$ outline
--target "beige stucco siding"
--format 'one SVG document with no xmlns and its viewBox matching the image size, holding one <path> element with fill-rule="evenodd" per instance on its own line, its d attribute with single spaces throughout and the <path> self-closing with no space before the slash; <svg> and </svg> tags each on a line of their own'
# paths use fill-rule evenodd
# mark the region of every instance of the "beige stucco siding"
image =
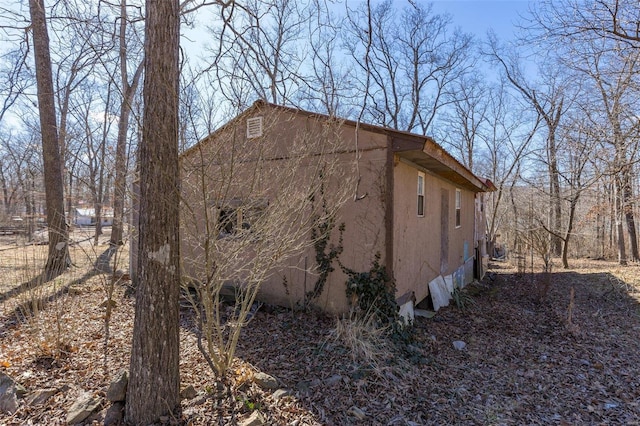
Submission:
<svg viewBox="0 0 640 426">
<path fill-rule="evenodd" d="M 298 184 L 301 191 L 310 186 L 321 169 L 329 176 L 323 188 L 326 200 L 331 204 L 341 199 L 345 201 L 336 217 L 330 244 L 338 244 L 340 223 L 345 223 L 341 261 L 346 266 L 357 271 L 369 270 L 375 253 L 380 252 L 384 256 L 385 241 L 384 218 L 386 136 L 360 129 L 357 136 L 358 153 L 356 157 L 356 133 L 354 128 L 334 123 L 335 127 L 329 132 L 334 139 L 329 141 L 331 152 L 321 156 L 323 138 L 327 139 L 326 125 L 317 122 L 313 117 L 279 112 L 276 116 L 271 116 L 268 111 L 260 111 L 266 124 L 263 138 L 246 140 L 245 120 L 239 120 L 236 126 L 228 126 L 213 140 L 201 145 L 202 156 L 198 149 L 193 149 L 182 158 L 183 174 L 183 194 L 182 237 L 185 273 L 201 280 L 206 273 L 203 268 L 205 239 L 204 204 L 209 204 L 209 217 L 215 216 L 210 207 L 223 199 L 241 203 L 248 199 L 257 198 L 273 203 L 276 198 L 286 203 L 288 199 L 280 194 L 283 188 L 293 192 Z M 293 307 L 302 303 L 306 293 L 312 290 L 317 280 L 316 253 L 311 244 L 311 236 L 309 231 L 299 238 L 300 246 L 308 246 L 277 263 L 263 279 L 259 297 L 266 302 Z M 329 312 L 340 313 L 348 310 L 345 288 L 346 278 L 335 261 L 334 268 L 320 295 L 312 303 Z M 208 241 L 224 254 L 226 241 L 215 237 Z M 309 195 L 292 193 L 290 202 L 303 202 Z M 283 223 L 281 236 L 286 236 L 297 224 Z M 321 202 L 321 196 L 316 188 L 316 208 Z M 242 268 L 246 259 L 239 258 L 237 267 Z M 233 167 L 225 160 L 234 158 Z"/>
<path fill-rule="evenodd" d="M 181 239 L 185 275 L 201 281 L 214 269 L 220 278 L 241 286 L 244 280 L 261 281 L 260 298 L 266 302 L 295 308 L 304 302 L 306 294 L 314 289 L 319 273 L 309 224 L 318 214 L 323 197 L 329 206 L 340 203 L 329 244 L 338 245 L 340 224 L 345 223 L 340 262 L 354 271 L 367 272 L 378 252 L 381 264 L 391 268 L 396 282 L 397 297 L 413 292 L 418 302 L 428 296 L 428 283 L 439 275 L 459 274 L 465 264 L 465 282 L 472 279 L 475 231 L 474 197 L 477 179 L 440 149 L 425 149 L 419 136 L 403 134 L 394 140 L 394 131 L 342 121 L 286 108 L 258 104 L 181 156 L 182 214 Z M 321 294 L 310 302 L 329 313 L 342 313 L 349 309 L 345 291 L 346 276 L 336 261 Z M 247 118 L 263 117 L 263 136 L 248 138 L 246 129 Z M 417 213 L 417 179 L 419 170 L 424 172 L 424 216 Z M 219 229 L 222 218 L 231 216 L 237 226 L 233 232 L 207 235 L 207 229 Z M 270 233 L 260 234 L 258 224 L 266 211 L 275 227 Z M 269 267 L 264 274 L 252 275 L 251 270 L 257 259 Z M 460 189 L 461 202 L 460 227 L 456 226 L 456 189 Z M 248 235 L 249 244 L 241 247 L 242 237 Z M 296 244 L 282 244 L 291 236 Z M 461 188 L 447 179 L 467 187 Z"/>
<path fill-rule="evenodd" d="M 440 267 L 440 251 L 439 244 L 440 238 L 439 215 L 439 203 L 434 202 L 438 190 L 439 180 L 425 172 L 425 188 L 424 217 L 419 217 L 417 213 L 417 191 L 418 169 L 403 162 L 396 161 L 394 168 L 394 259 L 393 268 L 398 296 L 414 290 L 418 302 L 428 295 L 428 281 L 438 275 Z"/>
<path fill-rule="evenodd" d="M 474 193 L 456 186 L 431 174 L 426 170 L 405 161 L 396 161 L 394 168 L 394 258 L 393 267 L 398 296 L 413 291 L 418 302 L 428 296 L 428 283 L 439 275 L 447 276 L 453 273 L 473 255 L 474 213 Z M 418 216 L 417 205 L 417 182 L 419 171 L 425 174 L 425 188 L 424 217 Z M 456 189 L 460 189 L 461 199 L 461 220 L 460 227 L 456 227 L 455 218 L 455 205 Z"/>
<path fill-rule="evenodd" d="M 330 244 L 337 245 L 339 238 L 338 226 L 342 223 L 346 223 L 343 235 L 343 252 L 340 256 L 340 261 L 347 267 L 357 271 L 365 271 L 370 269 L 374 254 L 378 252 L 384 255 L 385 237 L 383 224 L 384 218 L 384 209 L 379 200 L 382 196 L 381 192 L 384 188 L 379 177 L 383 173 L 384 161 L 384 152 L 368 151 L 360 160 L 361 181 L 359 187 L 359 194 L 367 196 L 355 202 L 352 195 L 340 209 L 336 217 Z M 285 306 L 295 307 L 304 301 L 305 293 L 312 290 L 318 278 L 318 274 L 315 248 L 309 247 L 303 252 L 293 257 L 267 280 L 263 283 L 261 291 L 262 299 Z M 334 313 L 346 312 L 349 308 L 345 291 L 346 276 L 342 272 L 338 263 L 334 262 L 334 271 L 330 274 L 321 295 L 311 303 L 327 312 Z M 353 153 L 339 154 L 339 163 L 348 170 L 354 171 Z M 347 182 L 341 180 L 334 183 L 334 187 L 327 188 L 328 191 L 335 191 L 346 182 L 355 195 L 355 181 Z"/>
</svg>

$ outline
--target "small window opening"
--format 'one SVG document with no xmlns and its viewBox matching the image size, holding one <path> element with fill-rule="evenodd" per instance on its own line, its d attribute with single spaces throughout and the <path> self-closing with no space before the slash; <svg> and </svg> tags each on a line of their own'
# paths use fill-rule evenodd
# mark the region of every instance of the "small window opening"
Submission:
<svg viewBox="0 0 640 426">
<path fill-rule="evenodd" d="M 455 224 L 456 228 L 460 227 L 461 225 L 461 191 L 460 189 L 456 189 L 455 196 Z"/>
<path fill-rule="evenodd" d="M 424 217 L 424 190 L 425 174 L 421 172 L 418 172 L 417 191 L 417 215 L 420 217 Z"/>
</svg>

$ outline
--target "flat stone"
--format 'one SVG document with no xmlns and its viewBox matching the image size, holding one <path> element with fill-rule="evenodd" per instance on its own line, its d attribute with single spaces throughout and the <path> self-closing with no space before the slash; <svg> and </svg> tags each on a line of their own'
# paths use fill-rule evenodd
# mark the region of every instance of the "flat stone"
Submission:
<svg viewBox="0 0 640 426">
<path fill-rule="evenodd" d="M 250 415 L 251 416 L 240 423 L 240 426 L 261 426 L 265 424 L 265 420 L 261 413 L 259 411 L 255 411 Z"/>
<path fill-rule="evenodd" d="M 357 418 L 357 419 L 361 420 L 365 420 L 367 416 L 365 412 L 359 408 L 354 406 L 352 406 L 347 412 L 347 414 Z"/>
<path fill-rule="evenodd" d="M 4 374 L 0 373 L 0 413 L 13 414 L 17 410 L 18 406 L 16 388 L 16 383 L 11 377 Z"/>
<path fill-rule="evenodd" d="M 291 393 L 289 390 L 285 389 L 277 389 L 272 395 L 272 396 L 274 400 L 278 400 L 284 397 L 291 395 Z"/>
<path fill-rule="evenodd" d="M 405 324 L 413 324 L 415 317 L 415 308 L 413 300 L 410 300 L 403 304 L 399 308 L 399 316 Z"/>
<path fill-rule="evenodd" d="M 96 399 L 90 394 L 82 394 L 70 408 L 67 415 L 66 422 L 69 424 L 73 424 L 81 422 L 86 419 L 95 411 L 100 407 L 100 401 Z"/>
<path fill-rule="evenodd" d="M 189 385 L 183 389 L 180 393 L 181 400 L 182 399 L 191 399 L 195 398 L 198 394 L 193 385 Z"/>
<path fill-rule="evenodd" d="M 454 279 L 453 275 L 447 275 L 449 276 L 445 276 L 444 279 L 447 290 L 450 295 L 453 293 L 455 287 L 454 284 Z"/>
<path fill-rule="evenodd" d="M 111 383 L 106 393 L 107 401 L 114 402 L 125 401 L 126 397 L 126 392 L 128 384 L 128 374 L 126 370 L 122 370 L 118 375 L 115 380 Z"/>
<path fill-rule="evenodd" d="M 254 374 L 253 381 L 255 383 L 259 386 L 264 389 L 269 389 L 273 390 L 278 389 L 279 385 L 278 384 L 278 380 L 274 377 L 268 374 L 261 372 L 257 372 L 259 373 Z"/>
<path fill-rule="evenodd" d="M 452 343 L 455 349 L 459 350 L 463 350 L 466 346 L 466 344 L 464 341 L 456 340 L 457 341 L 453 341 Z"/>
<path fill-rule="evenodd" d="M 34 406 L 40 405 L 46 402 L 46 400 L 57 393 L 59 389 L 53 388 L 48 388 L 46 389 L 40 389 L 33 392 L 27 396 L 26 401 L 27 405 Z"/>
</svg>

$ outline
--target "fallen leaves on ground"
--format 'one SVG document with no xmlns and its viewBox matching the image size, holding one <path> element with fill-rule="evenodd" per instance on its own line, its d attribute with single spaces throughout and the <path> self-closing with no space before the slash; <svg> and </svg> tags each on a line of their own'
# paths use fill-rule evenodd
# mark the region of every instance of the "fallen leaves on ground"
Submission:
<svg viewBox="0 0 640 426">
<path fill-rule="evenodd" d="M 192 384 L 198 396 L 182 401 L 183 417 L 166 421 L 195 425 L 239 423 L 257 409 L 271 425 L 515 425 L 640 424 L 640 306 L 637 299 L 640 276 L 637 265 L 623 268 L 610 262 L 579 262 L 576 269 L 553 273 L 548 293 L 539 298 L 537 275 L 517 274 L 505 264 L 494 265 L 492 278 L 468 288 L 476 303 L 463 311 L 453 306 L 441 309 L 433 318 L 416 318 L 413 343 L 396 345 L 385 341 L 386 350 L 373 361 L 354 357 L 335 336 L 336 318 L 264 306 L 244 330 L 230 382 L 231 395 L 222 388 L 198 351 L 190 310 L 182 310 L 181 365 L 182 388 Z M 28 322 L 16 317 L 8 300 L 1 305 L 0 371 L 10 375 L 30 391 L 53 387 L 60 390 L 42 406 L 29 406 L 23 401 L 14 416 L 0 415 L 0 424 L 63 424 L 68 408 L 80 394 L 88 392 L 103 399 L 107 388 L 119 371 L 128 367 L 133 317 L 133 298 L 125 296 L 125 287 L 117 287 L 108 340 L 105 344 L 103 279 L 99 276 L 89 278 L 77 291 L 63 295 Z M 285 392 L 263 390 L 250 380 L 251 374 L 260 370 L 277 378 Z M 453 341 L 467 343 L 462 351 L 454 348 Z M 575 289 L 571 311 L 571 288 Z"/>
</svg>

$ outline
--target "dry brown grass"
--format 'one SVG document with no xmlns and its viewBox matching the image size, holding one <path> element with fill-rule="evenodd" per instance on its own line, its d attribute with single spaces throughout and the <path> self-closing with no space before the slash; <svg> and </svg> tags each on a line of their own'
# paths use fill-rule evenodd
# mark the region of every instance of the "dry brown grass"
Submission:
<svg viewBox="0 0 640 426">
<path fill-rule="evenodd" d="M 368 315 L 361 317 L 355 317 L 337 318 L 335 328 L 331 333 L 331 337 L 338 343 L 348 349 L 353 361 L 357 361 L 371 364 L 377 366 L 385 359 L 389 349 L 388 332 L 387 328 L 379 327 L 376 323 L 375 315 Z"/>
</svg>

